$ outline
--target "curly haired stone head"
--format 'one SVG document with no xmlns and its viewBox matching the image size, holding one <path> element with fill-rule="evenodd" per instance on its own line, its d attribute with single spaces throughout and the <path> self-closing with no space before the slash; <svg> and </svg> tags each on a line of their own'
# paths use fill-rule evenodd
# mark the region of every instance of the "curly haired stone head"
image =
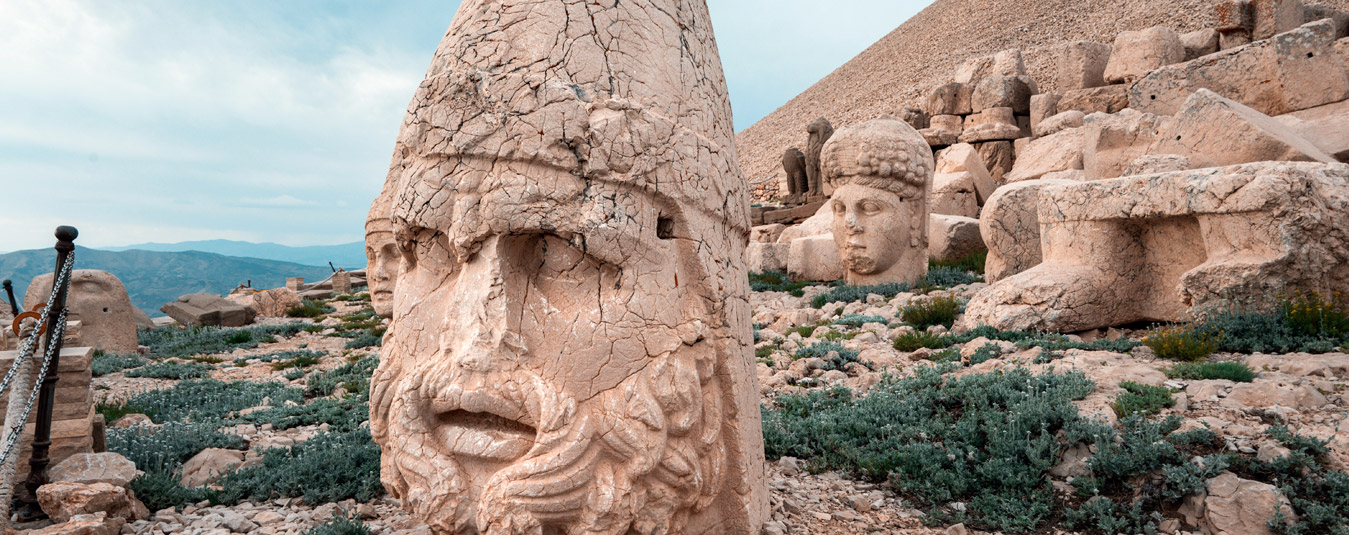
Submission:
<svg viewBox="0 0 1349 535">
<path fill-rule="evenodd" d="M 850 183 L 891 191 L 907 198 L 924 190 L 934 173 L 934 163 L 931 149 L 920 134 L 904 121 L 887 115 L 859 124 L 838 129 L 823 148 L 821 160 L 822 174 L 830 186 L 835 188 Z"/>
</svg>

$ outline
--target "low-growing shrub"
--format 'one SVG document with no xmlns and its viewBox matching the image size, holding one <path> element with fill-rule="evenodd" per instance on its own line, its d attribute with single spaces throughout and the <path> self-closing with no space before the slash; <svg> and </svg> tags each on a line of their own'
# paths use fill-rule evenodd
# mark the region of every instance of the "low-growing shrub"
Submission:
<svg viewBox="0 0 1349 535">
<path fill-rule="evenodd" d="M 1324 297 L 1318 292 L 1297 292 L 1280 300 L 1280 306 L 1284 320 L 1294 331 L 1304 335 L 1319 337 L 1338 338 L 1349 336 L 1349 304 L 1342 293 L 1336 292 Z"/>
<path fill-rule="evenodd" d="M 983 281 L 983 277 L 964 269 L 953 267 L 938 266 L 930 268 L 919 286 L 927 288 L 946 288 Z M 978 273 L 982 273 L 981 269 Z"/>
<path fill-rule="evenodd" d="M 354 396 L 340 400 L 328 398 L 320 398 L 303 405 L 289 406 L 278 406 L 267 410 L 254 412 L 242 417 L 243 420 L 257 425 L 272 424 L 275 429 L 287 429 L 309 425 L 328 424 L 333 431 L 352 431 L 368 420 L 369 410 L 366 397 Z"/>
<path fill-rule="evenodd" d="M 911 324 L 920 329 L 935 325 L 941 325 L 948 328 L 952 326 L 956 317 L 960 310 L 960 303 L 952 296 L 939 296 L 926 299 L 916 299 L 900 311 L 900 316 L 903 321 Z"/>
<path fill-rule="evenodd" d="M 242 381 L 228 383 L 211 379 L 181 381 L 169 389 L 153 390 L 139 394 L 129 399 L 125 405 L 131 409 L 147 415 L 156 423 L 187 421 L 204 422 L 222 419 L 232 412 L 260 405 L 265 398 L 269 398 L 274 405 L 289 400 L 299 402 L 303 401 L 303 391 L 278 383 L 257 383 Z"/>
<path fill-rule="evenodd" d="M 900 335 L 896 337 L 893 343 L 893 347 L 898 350 L 908 352 L 917 350 L 921 348 L 938 349 L 942 349 L 948 347 L 950 343 L 946 336 L 931 334 L 925 331 L 918 330 L 914 330 Z"/>
<path fill-rule="evenodd" d="M 945 505 L 957 501 L 966 503 L 965 520 L 969 525 L 1008 531 L 1032 531 L 1049 518 L 1055 507 L 1054 489 L 1044 473 L 1057 462 L 1062 447 L 1056 436 L 1061 430 L 1071 437 L 1085 434 L 1079 427 L 1094 425 L 1080 418 L 1072 402 L 1088 395 L 1095 385 L 1079 373 L 1035 375 L 1024 369 L 954 378 L 943 376 L 953 365 L 919 368 L 911 378 L 883 380 L 867 397 L 856 398 L 845 388 L 779 397 L 762 408 L 765 450 L 770 460 L 789 455 L 806 460 L 811 470 L 840 470 L 871 481 L 888 481 L 896 490 L 935 517 L 943 514 Z"/>
<path fill-rule="evenodd" d="M 749 273 L 750 289 L 755 292 L 763 292 L 768 291 L 785 292 L 795 297 L 802 297 L 804 288 L 818 283 L 810 282 L 791 282 L 788 278 L 786 274 L 774 272 L 769 272 L 765 273 Z"/>
<path fill-rule="evenodd" d="M 352 519 L 342 515 L 335 515 L 332 518 L 323 524 L 304 532 L 304 535 L 372 535 L 371 529 L 358 519 Z"/>
<path fill-rule="evenodd" d="M 882 316 L 872 315 L 848 314 L 833 321 L 832 324 L 854 327 L 860 327 L 866 323 L 874 323 L 887 324 L 888 320 Z"/>
<path fill-rule="evenodd" d="M 837 342 L 825 341 L 802 347 L 795 352 L 793 356 L 794 360 L 806 358 L 819 358 L 825 361 L 825 370 L 843 370 L 848 363 L 858 362 L 858 351 L 845 348 Z M 836 356 L 829 356 L 832 351 Z"/>
<path fill-rule="evenodd" d="M 378 347 L 382 345 L 382 341 L 383 329 L 376 329 L 363 332 L 358 336 L 348 341 L 344 347 L 347 349 L 361 349 L 369 347 Z"/>
<path fill-rule="evenodd" d="M 303 378 L 306 373 L 302 368 L 295 367 L 290 369 L 283 374 L 283 378 L 289 381 L 294 381 Z"/>
<path fill-rule="evenodd" d="M 370 378 L 379 363 L 378 355 L 371 354 L 354 361 L 330 370 L 315 373 L 307 380 L 306 395 L 313 396 L 329 396 L 340 386 L 350 393 L 363 396 L 368 395 Z"/>
<path fill-rule="evenodd" d="M 363 301 L 367 302 L 371 300 L 370 294 L 366 292 L 355 294 L 349 294 L 339 295 L 330 299 L 330 301 L 348 302 L 353 301 Z"/>
<path fill-rule="evenodd" d="M 101 401 L 96 403 L 95 410 L 104 417 L 106 423 L 110 424 L 128 414 L 137 413 L 137 410 L 127 405 L 125 401 L 117 402 Z"/>
<path fill-rule="evenodd" d="M 186 379 L 197 379 L 207 377 L 212 367 L 206 364 L 198 362 L 155 362 L 139 368 L 127 370 L 124 375 L 130 378 L 148 378 L 181 380 Z"/>
<path fill-rule="evenodd" d="M 1171 390 L 1165 387 L 1146 385 L 1130 381 L 1124 381 L 1119 385 L 1126 391 L 1120 393 L 1110 405 L 1117 416 L 1122 418 L 1137 415 L 1152 415 L 1158 413 L 1161 409 L 1173 406 L 1174 402 Z"/>
<path fill-rule="evenodd" d="M 958 259 L 942 261 L 929 259 L 929 271 L 941 268 L 947 268 L 954 269 L 964 272 L 972 272 L 976 274 L 981 274 L 985 272 L 985 267 L 987 255 L 987 251 L 977 251 Z"/>
<path fill-rule="evenodd" d="M 1158 357 L 1174 360 L 1193 361 L 1206 357 L 1219 349 L 1224 334 L 1201 325 L 1184 325 L 1162 328 L 1154 330 L 1144 339 L 1143 343 L 1153 350 Z"/>
<path fill-rule="evenodd" d="M 1213 309 L 1201 312 L 1199 324 L 1215 332 L 1223 332 L 1218 350 L 1237 353 L 1289 353 L 1293 352 L 1322 353 L 1335 351 L 1337 347 L 1349 343 L 1349 335 L 1338 338 L 1322 335 L 1308 334 L 1291 324 L 1280 306 L 1276 304 L 1263 306 L 1248 304 L 1232 305 L 1219 309 Z"/>
<path fill-rule="evenodd" d="M 145 365 L 150 361 L 136 354 L 112 354 L 96 351 L 91 363 L 91 372 L 94 377 L 98 377 Z"/>
<path fill-rule="evenodd" d="M 277 337 L 291 336 L 311 326 L 310 324 L 297 322 L 285 324 L 257 326 L 241 328 L 195 327 L 184 329 L 169 327 L 140 331 L 138 340 L 140 345 L 149 346 L 152 358 L 166 358 L 173 357 L 184 358 L 192 355 L 226 353 L 240 348 L 251 349 L 268 340 Z"/>
<path fill-rule="evenodd" d="M 901 283 L 888 283 L 879 285 L 855 286 L 843 285 L 834 287 L 825 293 L 814 297 L 811 302 L 812 307 L 819 309 L 828 303 L 839 302 L 843 303 L 864 301 L 869 294 L 877 294 L 887 299 L 891 298 L 900 293 L 910 291 L 910 285 Z"/>
<path fill-rule="evenodd" d="M 118 453 L 135 463 L 137 469 L 144 472 L 129 483 L 129 487 L 146 506 L 157 510 L 169 507 L 180 507 L 203 500 L 205 495 L 203 489 L 188 489 L 180 484 L 182 463 L 206 448 L 242 448 L 246 445 L 238 437 L 218 432 L 212 424 L 191 424 L 171 422 L 159 427 L 143 426 L 128 428 L 107 428 L 106 435 L 108 451 Z"/>
<path fill-rule="evenodd" d="M 210 498 L 216 503 L 233 505 L 244 499 L 267 500 L 277 497 L 302 497 L 307 504 L 318 504 L 349 499 L 366 502 L 382 494 L 383 490 L 379 479 L 380 449 L 374 442 L 365 428 L 352 431 L 322 433 L 304 442 L 291 447 L 265 450 L 262 464 L 228 473 L 218 482 L 222 490 Z"/>
<path fill-rule="evenodd" d="M 299 355 L 292 358 L 284 360 L 279 360 L 271 364 L 272 369 L 278 371 L 295 368 L 305 368 L 319 363 L 322 356 L 310 355 Z"/>
<path fill-rule="evenodd" d="M 329 313 L 335 312 L 335 308 L 325 303 L 321 303 L 308 299 L 304 299 L 301 304 L 291 308 L 286 311 L 286 316 L 294 318 L 316 318 Z"/>
<path fill-rule="evenodd" d="M 1255 371 L 1243 363 L 1227 361 L 1223 362 L 1180 362 L 1165 370 L 1167 377 L 1194 380 L 1203 380 L 1224 379 L 1239 382 L 1251 382 L 1255 376 Z"/>
<path fill-rule="evenodd" d="M 1089 343 L 1072 341 L 1060 334 L 1054 333 L 1040 333 L 1021 331 L 1000 331 L 988 326 L 980 326 L 959 334 L 952 334 L 945 336 L 951 344 L 964 344 L 981 337 L 991 340 L 1005 341 L 1015 343 L 1018 349 L 1027 349 L 1031 347 L 1040 347 L 1049 352 L 1077 349 L 1089 351 L 1107 351 L 1121 353 L 1127 353 L 1140 344 L 1125 338 L 1111 340 L 1103 338 Z"/>
</svg>

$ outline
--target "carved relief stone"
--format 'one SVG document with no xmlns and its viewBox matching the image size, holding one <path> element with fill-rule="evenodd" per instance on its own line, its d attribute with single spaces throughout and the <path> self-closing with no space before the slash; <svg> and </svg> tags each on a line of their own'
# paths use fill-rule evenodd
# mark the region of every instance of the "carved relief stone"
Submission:
<svg viewBox="0 0 1349 535">
<path fill-rule="evenodd" d="M 394 183 L 391 225 L 405 259 L 393 293 L 392 318 L 372 385 L 371 431 L 382 450 L 382 479 L 388 491 L 440 534 L 757 534 L 767 514 L 762 437 L 752 353 L 745 252 L 749 229 L 747 182 L 739 172 L 729 102 L 706 5 L 702 0 L 632 0 L 619 3 L 470 0 L 463 3 L 411 104 L 396 143 L 389 177 Z"/>
<path fill-rule="evenodd" d="M 933 155 L 924 138 L 906 122 L 887 116 L 858 125 L 841 128 L 824 147 L 822 158 L 822 174 L 834 189 L 829 202 L 834 214 L 832 230 L 849 284 L 860 285 L 896 282 L 917 283 L 926 273 L 928 258 L 928 195 L 934 170 Z"/>
</svg>

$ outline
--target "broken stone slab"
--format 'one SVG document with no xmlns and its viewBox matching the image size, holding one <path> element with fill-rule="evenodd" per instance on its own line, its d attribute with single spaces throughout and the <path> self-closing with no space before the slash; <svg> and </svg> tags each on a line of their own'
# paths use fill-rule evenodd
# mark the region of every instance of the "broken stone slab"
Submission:
<svg viewBox="0 0 1349 535">
<path fill-rule="evenodd" d="M 790 244 L 751 242 L 746 249 L 748 270 L 753 273 L 783 273 L 787 272 L 788 259 L 790 251 Z"/>
<path fill-rule="evenodd" d="M 1034 133 L 1035 137 L 1040 137 L 1052 135 L 1065 130 L 1079 127 L 1084 125 L 1085 113 L 1078 110 L 1070 110 L 1049 117 L 1041 121 L 1036 125 Z"/>
<path fill-rule="evenodd" d="M 1099 87 L 1107 84 L 1104 74 L 1112 52 L 1111 44 L 1087 41 L 1073 41 L 1064 45 L 1059 49 L 1056 62 L 1057 82 L 1057 91 L 1062 92 L 1073 90 Z"/>
<path fill-rule="evenodd" d="M 1001 280 L 978 293 L 968 304 L 964 324 L 970 326 L 986 324 L 1002 330 L 1039 330 L 1073 332 L 1143 321 L 1180 321 L 1192 309 L 1201 310 L 1231 300 L 1259 300 L 1285 291 L 1349 291 L 1349 165 L 1299 162 L 1260 162 L 1256 163 L 1043 187 L 1037 204 L 1043 262 L 1033 268 Z M 996 246 L 985 236 L 991 255 Z"/>
<path fill-rule="evenodd" d="M 998 185 L 989 173 L 978 151 L 972 144 L 960 143 L 939 151 L 935 156 L 936 164 L 935 173 L 957 173 L 966 172 L 970 173 L 978 200 L 981 206 L 993 192 Z"/>
<path fill-rule="evenodd" d="M 1206 89 L 1200 89 L 1191 96 L 1174 118 L 1159 129 L 1160 133 L 1147 152 L 1153 154 L 1176 154 L 1187 156 L 1196 167 L 1213 167 L 1260 161 L 1315 161 L 1332 163 L 1336 160 L 1273 118 Z"/>
<path fill-rule="evenodd" d="M 147 519 L 151 516 L 146 506 L 136 499 L 132 491 L 122 487 L 103 482 L 92 483 L 54 482 L 43 485 L 37 489 L 37 499 L 42 511 L 57 522 L 65 522 L 78 515 L 85 515 L 101 512 L 111 517 L 116 517 L 131 521 Z"/>
<path fill-rule="evenodd" d="M 1138 80 L 1128 90 L 1129 107 L 1140 111 L 1162 115 L 1175 115 L 1189 96 L 1199 89 L 1207 89 L 1269 115 L 1279 115 L 1344 99 L 1349 87 L 1344 67 L 1337 60 L 1334 50 L 1333 22 L 1325 20 L 1303 26 L 1275 37 L 1159 69 Z"/>
<path fill-rule="evenodd" d="M 1152 143 L 1156 141 L 1159 131 L 1170 118 L 1128 109 L 1116 114 L 1093 113 L 1086 116 L 1082 129 L 1082 167 L 1088 180 L 1095 180 L 1122 176 L 1125 169 L 1131 162 L 1150 152 Z"/>
<path fill-rule="evenodd" d="M 1030 121 L 1033 130 L 1044 119 L 1058 114 L 1058 104 L 1063 94 L 1050 92 L 1038 94 L 1031 97 L 1030 106 Z"/>
<path fill-rule="evenodd" d="M 1004 177 L 1006 183 L 1012 183 L 1039 178 L 1048 173 L 1057 171 L 1083 169 L 1083 151 L 1085 131 L 1081 128 L 1072 128 L 1031 140 L 1017 158 L 1011 170 Z"/>
<path fill-rule="evenodd" d="M 1097 113 L 1117 113 L 1129 107 L 1129 85 L 1109 85 L 1100 87 L 1065 91 L 1056 106 L 1058 112 L 1073 110 L 1081 111 L 1086 114 Z"/>
<path fill-rule="evenodd" d="M 1220 43 L 1219 33 L 1215 30 L 1211 28 L 1205 28 L 1180 35 L 1180 41 L 1185 51 L 1185 56 L 1184 61 L 1189 61 L 1210 54 L 1218 52 Z"/>
<path fill-rule="evenodd" d="M 1202 520 L 1205 531 L 1220 534 L 1271 535 L 1275 532 L 1267 524 L 1276 516 L 1276 512 L 1282 512 L 1285 522 L 1292 523 L 1298 518 L 1288 500 L 1275 485 L 1241 478 L 1230 472 L 1224 472 L 1218 476 L 1207 480 L 1202 506 L 1204 510 Z"/>
<path fill-rule="evenodd" d="M 934 88 L 928 95 L 926 113 L 932 117 L 943 115 L 967 115 L 972 113 L 972 87 L 956 82 L 951 82 Z"/>
<path fill-rule="evenodd" d="M 1007 49 L 991 55 L 968 59 L 958 68 L 954 77 L 954 81 L 973 87 L 986 77 L 995 76 L 1023 76 L 1027 74 L 1025 67 L 1022 53 L 1020 49 Z"/>
<path fill-rule="evenodd" d="M 1041 190 L 1046 186 L 1074 184 L 1072 180 L 1043 178 L 1012 183 L 999 188 L 984 206 L 979 221 L 980 234 L 988 252 L 985 267 L 985 279 L 989 284 L 1034 267 L 1041 262 L 1040 235 L 1037 209 Z"/>
<path fill-rule="evenodd" d="M 160 310 L 184 325 L 197 326 L 212 326 L 235 327 L 243 326 L 253 322 L 254 312 L 247 307 L 229 301 L 218 295 L 200 293 L 181 296 L 177 301 L 164 304 Z"/>
<path fill-rule="evenodd" d="M 992 141 L 988 142 L 976 143 L 974 145 L 995 183 L 1000 185 L 1005 183 L 1004 175 L 1013 167 L 1016 156 L 1013 145 L 1010 141 Z"/>
<path fill-rule="evenodd" d="M 1304 14 L 1301 0 L 1249 0 L 1249 6 L 1251 19 L 1253 40 L 1263 40 L 1298 27 L 1304 23 Z"/>
<path fill-rule="evenodd" d="M 106 513 L 99 512 L 95 513 L 75 515 L 68 520 L 39 529 L 27 531 L 25 535 L 120 535 L 127 523 L 124 518 L 116 517 L 109 517 Z"/>
<path fill-rule="evenodd" d="M 938 173 L 933 176 L 931 190 L 929 196 L 928 207 L 931 213 L 968 217 L 977 217 L 979 209 L 973 174 L 966 171 L 950 173 Z"/>
<path fill-rule="evenodd" d="M 930 127 L 919 131 L 929 145 L 935 147 L 947 146 L 957 143 L 963 130 L 963 118 L 959 115 L 933 115 L 929 121 Z"/>
<path fill-rule="evenodd" d="M 980 233 L 980 221 L 974 218 L 939 214 L 931 214 L 928 229 L 928 256 L 930 260 L 943 261 L 957 260 L 978 252 L 987 250 Z"/>
<path fill-rule="evenodd" d="M 1349 100 L 1274 117 L 1281 123 L 1299 137 L 1309 141 L 1323 152 L 1342 162 L 1349 162 Z"/>
<path fill-rule="evenodd" d="M 1030 110 L 1030 97 L 1037 92 L 1034 82 L 1027 76 L 989 76 L 984 78 L 975 86 L 971 98 L 972 111 L 977 113 L 990 108 L 1008 107 L 1012 109 L 1014 114 L 1028 114 Z"/>
<path fill-rule="evenodd" d="M 1174 154 L 1145 154 L 1131 162 L 1122 172 L 1121 176 L 1144 175 L 1187 170 L 1196 168 L 1188 157 Z"/>
<path fill-rule="evenodd" d="M 1113 84 L 1130 82 L 1158 68 L 1185 61 L 1185 49 L 1178 34 L 1169 28 L 1162 26 L 1155 26 L 1139 31 L 1123 31 L 1116 36 L 1104 75 L 1106 81 Z"/>
<path fill-rule="evenodd" d="M 1021 137 L 1021 129 L 1011 107 L 999 107 L 995 108 L 988 108 L 966 117 L 962 133 L 959 140 L 965 143 L 971 143 L 1001 140 L 1011 140 Z"/>
<path fill-rule="evenodd" d="M 845 272 L 832 234 L 823 234 L 792 240 L 789 247 L 787 271 L 790 281 L 828 281 L 843 280 Z"/>
<path fill-rule="evenodd" d="M 136 467 L 134 463 L 121 455 L 113 452 L 103 452 L 101 453 L 76 453 L 53 466 L 49 472 L 50 481 L 87 484 L 98 483 L 106 483 L 120 487 L 124 487 L 142 473 Z"/>
</svg>

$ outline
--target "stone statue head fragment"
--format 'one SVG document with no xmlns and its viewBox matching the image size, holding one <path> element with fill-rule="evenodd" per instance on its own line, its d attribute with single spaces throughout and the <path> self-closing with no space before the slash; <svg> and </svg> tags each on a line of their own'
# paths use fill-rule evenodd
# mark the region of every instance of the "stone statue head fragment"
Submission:
<svg viewBox="0 0 1349 535">
<path fill-rule="evenodd" d="M 378 316 L 386 318 L 392 317 L 392 306 L 393 292 L 397 276 L 401 270 L 402 254 L 394 237 L 392 219 L 392 183 L 386 185 L 385 189 L 372 203 L 366 223 L 365 251 L 367 259 L 367 281 L 372 307 Z"/>
<path fill-rule="evenodd" d="M 382 448 L 382 478 L 387 489 L 440 534 L 500 534 L 756 533 L 766 514 L 761 436 L 751 359 L 744 249 L 748 233 L 748 193 L 736 161 L 730 111 L 706 6 L 701 0 L 637 0 L 618 3 L 470 0 L 463 3 L 404 119 L 390 171 L 393 233 L 402 256 L 380 368 L 372 381 L 371 433 Z"/>
<path fill-rule="evenodd" d="M 934 169 L 933 153 L 920 134 L 904 121 L 886 116 L 857 125 L 838 129 L 823 148 L 821 169 L 825 179 L 833 189 L 829 203 L 834 213 L 832 229 L 849 284 L 873 284 L 897 282 L 916 283 L 925 275 L 927 264 L 927 195 Z"/>
</svg>

